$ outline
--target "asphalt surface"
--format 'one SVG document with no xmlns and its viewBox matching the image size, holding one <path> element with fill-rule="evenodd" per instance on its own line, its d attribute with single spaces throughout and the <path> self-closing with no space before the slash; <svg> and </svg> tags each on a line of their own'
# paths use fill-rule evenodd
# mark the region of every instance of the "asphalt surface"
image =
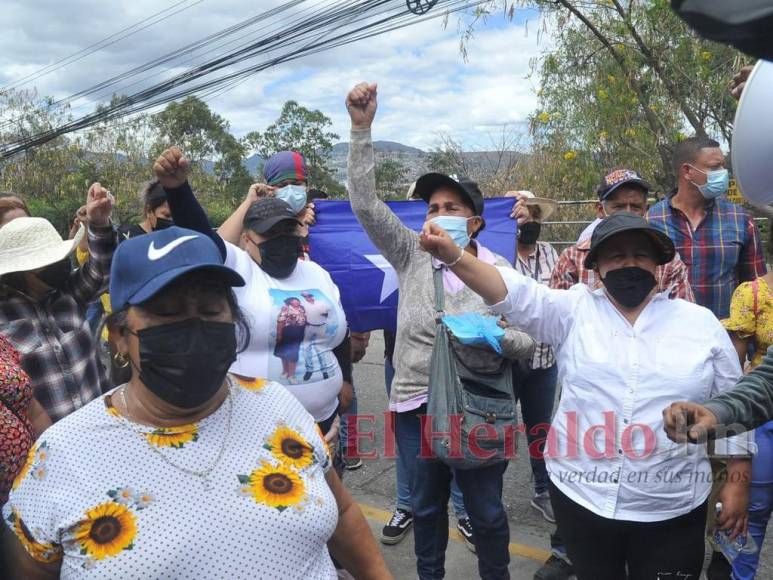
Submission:
<svg viewBox="0 0 773 580">
<path fill-rule="evenodd" d="M 383 340 L 380 332 L 373 332 L 366 357 L 355 366 L 355 383 L 360 415 L 370 414 L 376 416 L 375 447 L 380 457 L 373 459 L 364 459 L 362 469 L 345 472 L 344 482 L 361 506 L 377 538 L 381 529 L 390 516 L 395 501 L 395 461 L 381 457 L 383 447 L 384 413 L 387 408 L 387 399 L 384 385 Z M 506 471 L 503 497 L 509 518 L 511 538 L 510 552 L 511 556 L 510 573 L 513 580 L 532 580 L 534 573 L 549 555 L 549 536 L 552 526 L 529 504 L 533 491 L 530 466 L 527 457 L 520 456 L 511 463 Z M 446 578 L 453 580 L 468 580 L 478 577 L 476 557 L 462 543 L 456 531 L 452 529 L 446 557 Z M 381 545 L 383 554 L 394 576 L 399 580 L 416 578 L 412 531 L 396 546 Z M 773 579 L 773 545 L 769 542 L 763 546 L 758 579 Z M 373 448 L 369 443 L 363 442 L 361 448 L 365 451 Z M 455 527 L 455 520 L 452 514 L 450 520 L 451 528 Z"/>
</svg>

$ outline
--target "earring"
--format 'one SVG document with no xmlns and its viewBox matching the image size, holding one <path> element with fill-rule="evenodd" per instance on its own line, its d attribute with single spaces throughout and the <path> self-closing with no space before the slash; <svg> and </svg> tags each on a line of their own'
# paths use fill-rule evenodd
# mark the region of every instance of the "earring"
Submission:
<svg viewBox="0 0 773 580">
<path fill-rule="evenodd" d="M 119 352 L 114 355 L 114 360 L 118 368 L 125 368 L 129 366 L 130 362 L 128 355 L 125 353 Z"/>
</svg>

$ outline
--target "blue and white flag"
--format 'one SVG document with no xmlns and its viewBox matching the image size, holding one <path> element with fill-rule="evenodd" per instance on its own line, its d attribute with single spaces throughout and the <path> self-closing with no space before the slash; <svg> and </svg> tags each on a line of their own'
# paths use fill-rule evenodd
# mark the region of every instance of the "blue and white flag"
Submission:
<svg viewBox="0 0 773 580">
<path fill-rule="evenodd" d="M 311 233 L 311 259 L 327 270 L 340 290 L 342 303 L 349 326 L 354 331 L 364 331 L 377 329 L 395 329 L 398 292 L 398 280 L 394 270 L 374 246 L 352 212 L 349 202 L 316 200 L 317 222 Z M 479 237 L 482 244 L 492 251 L 502 256 L 512 263 L 515 255 L 516 222 L 509 217 L 514 202 L 513 198 L 492 198 L 485 201 L 484 217 L 487 225 Z M 405 225 L 418 232 L 425 222 L 427 205 L 416 201 L 394 201 L 387 204 Z"/>
</svg>

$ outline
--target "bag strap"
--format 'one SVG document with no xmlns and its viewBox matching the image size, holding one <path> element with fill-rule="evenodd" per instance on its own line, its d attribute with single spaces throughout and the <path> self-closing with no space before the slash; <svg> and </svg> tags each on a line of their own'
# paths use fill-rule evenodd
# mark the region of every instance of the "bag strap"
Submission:
<svg viewBox="0 0 773 580">
<path fill-rule="evenodd" d="M 756 320 L 758 316 L 758 305 L 759 283 L 759 279 L 755 278 L 752 283 L 753 295 L 753 312 Z"/>
<path fill-rule="evenodd" d="M 442 268 L 433 268 L 433 278 L 435 297 L 435 303 L 436 321 L 439 325 L 441 317 L 444 313 L 445 302 L 444 297 L 444 290 L 442 278 Z"/>
</svg>

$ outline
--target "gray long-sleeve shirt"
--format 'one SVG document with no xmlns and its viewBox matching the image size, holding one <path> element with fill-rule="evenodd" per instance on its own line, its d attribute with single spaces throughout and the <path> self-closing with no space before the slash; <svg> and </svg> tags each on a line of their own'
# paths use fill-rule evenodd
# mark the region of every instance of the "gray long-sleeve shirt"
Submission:
<svg viewBox="0 0 773 580">
<path fill-rule="evenodd" d="M 399 294 L 396 343 L 393 361 L 396 370 L 391 390 L 390 406 L 399 409 L 403 403 L 427 394 L 430 362 L 435 334 L 433 270 L 431 256 L 420 249 L 417 234 L 405 226 L 376 194 L 373 150 L 370 130 L 352 130 L 348 162 L 348 188 L 352 209 L 373 243 L 394 268 L 398 276 Z M 465 287 L 455 294 L 445 293 L 445 312 L 451 314 L 470 312 L 490 315 L 489 308 L 477 294 Z M 532 355 L 535 343 L 529 336 L 512 328 L 507 328 L 501 344 L 504 356 L 511 359 L 525 359 Z M 466 362 L 475 361 L 481 369 L 497 368 L 501 359 L 493 351 L 457 345 L 457 350 Z M 504 258 L 496 255 L 496 266 L 512 267 Z"/>
<path fill-rule="evenodd" d="M 703 403 L 717 418 L 719 423 L 725 425 L 740 424 L 751 430 L 773 419 L 773 350 L 770 346 L 761 363 L 748 374 L 742 377 L 734 388 Z"/>
</svg>

